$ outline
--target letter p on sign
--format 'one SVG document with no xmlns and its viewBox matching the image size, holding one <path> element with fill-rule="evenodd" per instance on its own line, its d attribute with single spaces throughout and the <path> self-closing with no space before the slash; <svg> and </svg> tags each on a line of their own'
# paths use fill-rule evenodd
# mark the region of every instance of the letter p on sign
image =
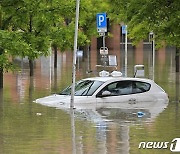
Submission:
<svg viewBox="0 0 180 154">
<path fill-rule="evenodd" d="M 103 23 L 105 19 L 106 18 L 102 15 L 99 15 L 99 20 L 97 21 L 99 21 L 98 25 L 99 25 L 100 28 Z"/>
</svg>

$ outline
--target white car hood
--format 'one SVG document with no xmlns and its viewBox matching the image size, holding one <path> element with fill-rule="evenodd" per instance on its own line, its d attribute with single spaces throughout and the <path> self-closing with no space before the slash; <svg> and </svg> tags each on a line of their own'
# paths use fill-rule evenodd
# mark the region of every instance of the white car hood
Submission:
<svg viewBox="0 0 180 154">
<path fill-rule="evenodd" d="M 54 94 L 54 95 L 47 96 L 42 98 L 36 99 L 35 102 L 40 104 L 53 107 L 57 107 L 58 105 L 62 105 L 70 102 L 70 96 L 62 95 L 58 95 Z"/>
<path fill-rule="evenodd" d="M 70 102 L 71 96 L 69 95 L 62 95 L 55 94 L 41 98 L 35 100 L 35 103 L 37 103 L 47 106 L 59 108 L 70 108 Z M 95 109 L 96 107 L 96 100 L 94 99 L 90 96 L 92 98 L 88 98 L 88 96 L 74 96 L 74 104 L 75 108 L 86 109 Z M 87 101 L 87 97 L 88 99 L 90 101 Z"/>
</svg>

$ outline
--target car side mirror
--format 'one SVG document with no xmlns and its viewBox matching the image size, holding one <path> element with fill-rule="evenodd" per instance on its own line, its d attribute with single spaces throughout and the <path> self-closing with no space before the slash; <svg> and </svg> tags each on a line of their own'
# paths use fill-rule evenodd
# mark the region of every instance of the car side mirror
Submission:
<svg viewBox="0 0 180 154">
<path fill-rule="evenodd" d="M 103 91 L 102 94 L 96 96 L 99 97 L 106 97 L 111 96 L 111 92 L 107 91 Z"/>
</svg>

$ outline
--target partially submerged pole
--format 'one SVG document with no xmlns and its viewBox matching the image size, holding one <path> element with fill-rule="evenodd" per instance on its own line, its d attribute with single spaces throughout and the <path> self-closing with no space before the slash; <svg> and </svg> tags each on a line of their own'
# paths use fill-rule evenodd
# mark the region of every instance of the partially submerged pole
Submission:
<svg viewBox="0 0 180 154">
<path fill-rule="evenodd" d="M 3 67 L 1 63 L 0 65 L 0 89 L 4 88 L 3 87 Z M 0 55 L 4 54 L 3 53 L 3 49 L 1 47 L 0 49 Z"/>
<path fill-rule="evenodd" d="M 76 58 L 77 44 L 78 32 L 78 28 L 79 12 L 79 6 L 80 0 L 76 0 L 76 15 L 75 24 L 75 28 L 74 43 L 74 47 L 73 58 L 72 73 L 72 79 L 71 94 L 71 98 L 70 107 L 73 108 L 74 108 L 74 99 L 75 89 L 75 85 L 76 69 Z"/>
<path fill-rule="evenodd" d="M 155 34 L 153 33 L 152 47 L 152 57 L 153 57 L 152 62 L 153 64 L 152 63 L 153 71 L 153 76 L 152 80 L 156 79 L 155 78 Z"/>
<path fill-rule="evenodd" d="M 0 89 L 4 88 L 3 87 L 3 64 L 0 64 Z M 0 11 L 0 28 L 2 31 L 2 11 Z M 0 55 L 4 54 L 3 53 L 3 48 L 0 47 Z"/>
<path fill-rule="evenodd" d="M 127 49 L 128 51 L 127 47 L 128 49 L 127 44 L 127 25 L 125 25 L 125 30 L 126 28 L 125 33 L 125 77 L 127 77 Z"/>
<path fill-rule="evenodd" d="M 76 134 L 75 125 L 74 112 L 73 108 L 70 109 L 71 119 L 71 129 L 72 133 L 71 131 L 72 135 L 72 154 L 76 154 Z"/>
<path fill-rule="evenodd" d="M 149 34 L 149 40 L 152 41 L 152 79 L 153 81 L 155 79 L 154 75 L 155 77 L 155 35 L 152 30 Z"/>
</svg>

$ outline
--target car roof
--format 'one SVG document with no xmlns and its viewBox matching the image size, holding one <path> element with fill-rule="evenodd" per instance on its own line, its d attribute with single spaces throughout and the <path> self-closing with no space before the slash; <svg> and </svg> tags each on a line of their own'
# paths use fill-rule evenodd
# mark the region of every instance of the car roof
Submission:
<svg viewBox="0 0 180 154">
<path fill-rule="evenodd" d="M 145 78 L 139 78 L 125 77 L 90 77 L 92 78 L 87 78 L 82 80 L 93 80 L 105 82 L 110 81 L 119 81 L 117 80 L 122 81 L 129 80 L 134 81 L 138 81 L 152 83 L 153 81 L 149 79 Z"/>
</svg>

